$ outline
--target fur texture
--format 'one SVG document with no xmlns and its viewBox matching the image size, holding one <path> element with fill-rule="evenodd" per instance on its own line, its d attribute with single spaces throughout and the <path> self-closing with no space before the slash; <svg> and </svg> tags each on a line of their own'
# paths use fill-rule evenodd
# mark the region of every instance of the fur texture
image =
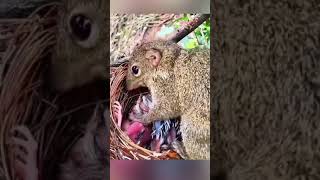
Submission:
<svg viewBox="0 0 320 180">
<path fill-rule="evenodd" d="M 148 87 L 151 93 L 153 106 L 150 108 L 150 112 L 145 115 L 141 121 L 145 123 L 150 123 L 159 120 L 165 120 L 181 116 L 181 126 L 180 128 L 184 145 L 188 155 L 192 159 L 210 159 L 209 151 L 210 147 L 210 124 L 209 109 L 210 105 L 209 101 L 210 97 L 209 50 L 205 49 L 198 49 L 188 52 L 182 49 L 175 43 L 163 41 L 155 41 L 153 42 L 145 43 L 135 49 L 129 64 L 129 69 L 127 79 L 127 89 L 132 89 L 143 86 Z M 140 75 L 134 74 L 133 67 L 139 67 Z M 148 59 L 153 57 L 153 60 Z"/>
<path fill-rule="evenodd" d="M 213 66 L 214 93 L 213 97 L 216 120 L 213 121 L 214 137 L 212 142 L 213 162 L 212 167 L 217 179 L 240 180 L 300 180 L 304 179 L 313 180 L 320 179 L 320 114 L 319 89 L 320 65 L 319 61 L 320 11 L 317 1 L 310 0 L 306 1 L 249 1 L 234 0 L 230 1 L 214 1 L 218 27 L 215 30 L 215 58 Z"/>
</svg>

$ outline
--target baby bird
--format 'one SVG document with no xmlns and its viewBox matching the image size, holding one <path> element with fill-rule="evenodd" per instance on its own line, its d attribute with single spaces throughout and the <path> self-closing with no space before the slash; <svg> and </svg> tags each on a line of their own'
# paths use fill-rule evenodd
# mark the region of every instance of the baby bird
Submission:
<svg viewBox="0 0 320 180">
<path fill-rule="evenodd" d="M 151 150 L 158 152 L 161 152 L 161 150 L 166 150 L 170 147 L 172 147 L 172 144 L 174 141 L 181 140 L 181 133 L 179 128 L 180 124 L 179 121 L 173 120 L 167 120 L 163 121 L 155 121 L 153 124 L 153 131 L 151 135 L 153 140 L 151 144 Z"/>
<path fill-rule="evenodd" d="M 124 113 L 121 106 L 120 102 L 116 101 L 113 105 L 113 107 L 117 121 L 117 125 L 125 132 L 126 132 L 130 139 L 135 143 L 143 147 L 147 147 L 151 140 L 151 134 L 152 130 L 150 125 L 144 125 L 140 122 L 137 121 L 137 118 L 135 114 L 139 112 L 134 110 L 136 109 L 140 109 L 140 103 L 143 102 L 140 96 L 139 99 L 136 104 L 132 110 L 129 114 L 130 114 L 128 119 L 123 118 Z"/>
<path fill-rule="evenodd" d="M 146 113 L 147 113 L 152 105 L 152 99 L 150 94 L 140 95 L 135 105 L 129 114 L 129 119 L 124 119 L 123 116 L 122 107 L 118 101 L 114 103 L 113 107 L 118 121 L 117 123 L 120 128 L 125 131 L 131 140 L 139 145 L 147 147 L 149 143 L 152 151 L 159 152 L 163 150 L 167 150 L 171 145 L 174 141 L 181 140 L 181 133 L 179 129 L 180 123 L 179 121 L 174 120 L 156 121 L 152 124 L 148 126 L 138 122 L 141 117 Z M 150 127 L 150 126 L 152 126 L 152 131 Z"/>
</svg>

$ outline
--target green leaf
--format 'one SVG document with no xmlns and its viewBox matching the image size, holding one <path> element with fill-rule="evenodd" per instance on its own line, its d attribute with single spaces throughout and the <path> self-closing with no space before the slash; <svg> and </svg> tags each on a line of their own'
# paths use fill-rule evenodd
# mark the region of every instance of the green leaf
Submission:
<svg viewBox="0 0 320 180">
<path fill-rule="evenodd" d="M 177 19 L 172 22 L 177 23 L 183 21 L 188 21 L 189 20 L 187 16 L 183 16 L 183 17 Z"/>
<path fill-rule="evenodd" d="M 181 40 L 179 43 L 180 44 L 186 49 L 191 49 L 199 47 L 205 47 L 210 48 L 210 18 L 203 23 L 190 34 Z M 187 22 L 193 19 L 194 14 L 184 14 L 183 17 L 177 18 L 179 19 L 174 20 L 174 23 L 172 24 L 175 29 L 179 29 L 181 26 L 181 22 Z"/>
<path fill-rule="evenodd" d="M 192 49 L 198 46 L 197 40 L 195 39 L 189 39 L 185 44 L 186 49 Z"/>
</svg>

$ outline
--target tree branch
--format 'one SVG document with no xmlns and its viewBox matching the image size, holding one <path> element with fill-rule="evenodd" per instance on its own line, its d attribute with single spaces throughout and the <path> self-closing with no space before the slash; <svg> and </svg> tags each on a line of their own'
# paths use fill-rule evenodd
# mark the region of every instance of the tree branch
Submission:
<svg viewBox="0 0 320 180">
<path fill-rule="evenodd" d="M 185 25 L 181 27 L 181 28 L 177 30 L 177 33 L 176 33 L 167 40 L 170 40 L 177 43 L 178 42 L 193 31 L 205 21 L 211 16 L 208 14 L 204 14 L 202 15 L 197 15 L 193 20 L 189 22 Z"/>
</svg>

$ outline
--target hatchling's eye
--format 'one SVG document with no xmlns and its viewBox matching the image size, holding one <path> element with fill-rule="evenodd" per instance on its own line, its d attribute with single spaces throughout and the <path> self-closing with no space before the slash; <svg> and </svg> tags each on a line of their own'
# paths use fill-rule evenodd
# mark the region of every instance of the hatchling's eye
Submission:
<svg viewBox="0 0 320 180">
<path fill-rule="evenodd" d="M 133 66 L 132 66 L 131 70 L 133 75 L 135 76 L 139 76 L 141 73 L 141 71 L 139 67 L 135 65 Z"/>
<path fill-rule="evenodd" d="M 80 41 L 84 41 L 87 40 L 90 36 L 92 29 L 92 23 L 90 19 L 84 15 L 80 14 L 79 14 L 72 16 L 70 20 L 70 25 L 72 32 Z"/>
</svg>

